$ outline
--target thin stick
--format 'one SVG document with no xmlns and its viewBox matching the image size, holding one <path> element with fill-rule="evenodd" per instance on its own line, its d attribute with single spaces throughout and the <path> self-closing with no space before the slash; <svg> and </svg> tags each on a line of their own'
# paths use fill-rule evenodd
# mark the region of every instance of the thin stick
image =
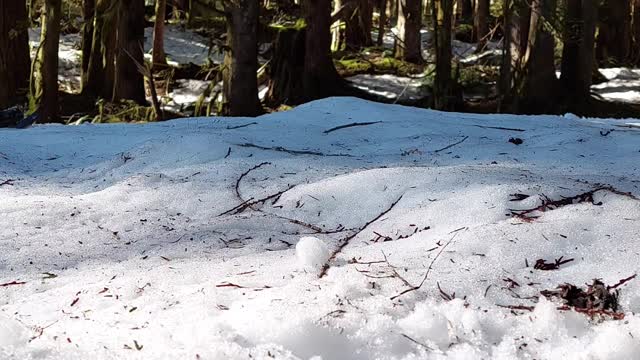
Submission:
<svg viewBox="0 0 640 360">
<path fill-rule="evenodd" d="M 436 153 L 446 150 L 460 144 L 469 138 L 469 136 L 465 136 L 463 139 L 455 143 L 449 145 L 445 147 L 434 151 Z"/>
<path fill-rule="evenodd" d="M 381 123 L 381 121 L 376 121 L 374 122 L 356 122 L 339 126 L 326 130 L 322 133 L 326 134 L 339 130 L 347 128 L 361 126 L 365 126 L 374 124 Z"/>
<path fill-rule="evenodd" d="M 440 256 L 445 249 L 449 246 L 459 233 L 460 232 L 455 232 L 454 234 L 445 245 L 441 247 L 440 251 L 439 251 L 431 262 L 427 270 L 427 271 L 419 285 L 411 287 L 394 296 L 389 299 L 394 300 L 399 297 L 407 293 L 414 291 L 419 290 L 427 280 L 430 273 L 433 268 L 433 266 L 436 261 Z"/>
</svg>

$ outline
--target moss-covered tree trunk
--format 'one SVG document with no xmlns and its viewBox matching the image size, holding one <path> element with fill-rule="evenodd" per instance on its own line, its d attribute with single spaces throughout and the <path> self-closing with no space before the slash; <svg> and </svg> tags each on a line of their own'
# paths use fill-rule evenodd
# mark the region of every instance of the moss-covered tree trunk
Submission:
<svg viewBox="0 0 640 360">
<path fill-rule="evenodd" d="M 140 19 L 144 19 L 144 0 L 119 0 L 117 35 L 117 51 L 115 67 L 115 82 L 113 94 L 113 101 L 124 99 L 132 100 L 140 104 L 146 104 L 144 84 L 144 80 L 143 76 L 138 69 L 138 66 L 144 64 L 143 50 L 144 42 L 144 22 Z"/>
<path fill-rule="evenodd" d="M 82 91 L 83 95 L 112 99 L 115 80 L 115 63 L 117 32 L 118 0 L 97 0 L 95 13 L 93 23 L 93 33 L 92 44 L 86 76 L 83 76 Z"/>
<path fill-rule="evenodd" d="M 627 63 L 630 57 L 631 33 L 631 5 L 630 0 L 605 0 L 599 10 L 599 28 L 596 49 L 596 58 L 601 65 L 623 65 Z"/>
<path fill-rule="evenodd" d="M 395 44 L 395 57 L 409 62 L 421 64 L 423 61 L 421 45 L 421 37 L 420 32 L 422 24 L 421 0 L 398 0 L 399 5 L 397 26 L 398 34 Z"/>
<path fill-rule="evenodd" d="M 61 23 L 61 8 L 62 0 L 46 0 L 42 17 L 41 44 L 35 60 L 35 70 L 32 87 L 32 100 L 36 102 L 40 109 L 40 121 L 45 122 L 58 122 L 58 67 L 59 63 L 58 58 L 59 42 Z"/>
<path fill-rule="evenodd" d="M 476 0 L 475 5 L 474 30 L 475 37 L 477 41 L 477 50 L 480 51 L 484 49 L 488 39 L 489 31 L 490 0 Z"/>
<path fill-rule="evenodd" d="M 346 23 L 345 30 L 345 44 L 347 49 L 355 51 L 367 46 L 371 46 L 373 43 L 371 35 L 373 20 L 373 8 L 371 0 L 343 0 L 343 3 L 350 5 L 350 12 L 345 19 Z"/>
<path fill-rule="evenodd" d="M 520 90 L 522 110 L 529 113 L 542 113 L 555 112 L 558 104 L 556 97 L 557 93 L 557 79 L 554 59 L 555 39 L 545 22 L 552 18 L 556 7 L 556 0 L 531 0 L 531 13 L 527 46 L 523 61 L 524 65 L 524 76 L 518 85 Z"/>
<path fill-rule="evenodd" d="M 570 111 L 577 113 L 584 110 L 590 97 L 590 88 L 592 81 L 592 72 L 594 64 L 594 50 L 597 13 L 597 4 L 592 0 L 566 0 L 566 11 L 564 24 L 563 41 L 564 42 L 561 67 L 561 81 L 566 104 L 570 105 Z"/>
<path fill-rule="evenodd" d="M 304 94 L 307 100 L 319 99 L 337 94 L 344 86 L 344 82 L 338 74 L 333 63 L 331 55 L 331 35 L 330 31 L 331 19 L 331 0 L 305 0 L 305 12 L 306 24 L 304 74 L 303 80 Z"/>
<path fill-rule="evenodd" d="M 274 41 L 273 54 L 268 69 L 269 79 L 269 84 L 266 99 L 266 103 L 272 106 L 276 106 L 281 104 L 294 105 L 300 104 L 305 100 L 304 95 L 304 82 L 305 38 L 306 30 L 303 28 L 288 28 L 284 29 L 279 29 Z"/>
<path fill-rule="evenodd" d="M 0 110 L 16 103 L 24 96 L 28 87 L 30 68 L 28 37 L 27 31 L 29 22 L 25 1 L 6 1 L 0 1 Z"/>
<path fill-rule="evenodd" d="M 257 33 L 259 18 L 259 0 L 238 0 L 233 3 L 229 2 L 225 10 L 227 14 L 227 42 L 228 47 L 225 53 L 223 73 L 223 87 L 224 105 L 223 112 L 230 116 L 257 116 L 263 112 L 258 96 L 257 78 L 258 62 L 258 52 Z"/>
<path fill-rule="evenodd" d="M 434 108 L 441 110 L 453 110 L 455 106 L 454 83 L 452 76 L 452 68 L 451 63 L 452 59 L 451 42 L 452 38 L 451 33 L 453 13 L 453 0 L 432 0 L 432 13 L 434 28 L 436 67 L 433 89 L 433 98 Z"/>
<path fill-rule="evenodd" d="M 152 63 L 154 68 L 167 66 L 166 56 L 164 48 L 164 37 L 165 21 L 167 0 L 157 0 L 155 10 L 155 19 L 153 33 Z"/>
</svg>

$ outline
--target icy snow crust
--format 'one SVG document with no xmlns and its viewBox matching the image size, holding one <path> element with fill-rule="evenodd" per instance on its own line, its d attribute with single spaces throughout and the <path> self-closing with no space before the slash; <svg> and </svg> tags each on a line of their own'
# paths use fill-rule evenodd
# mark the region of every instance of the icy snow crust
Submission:
<svg viewBox="0 0 640 360">
<path fill-rule="evenodd" d="M 627 197 L 599 191 L 595 200 L 603 205 L 577 204 L 544 213 L 536 222 L 526 223 L 508 217 L 509 209 L 534 207 L 541 192 L 553 198 L 577 195 L 602 182 L 639 195 L 640 129 L 623 127 L 620 121 L 548 116 L 481 115 L 446 113 L 373 103 L 348 98 L 332 98 L 256 119 L 204 118 L 143 125 L 38 126 L 27 130 L 0 129 L 0 182 L 13 181 L 0 187 L 0 284 L 18 281 L 26 284 L 0 287 L 0 359 L 306 359 L 316 356 L 326 359 L 632 359 L 640 352 L 640 284 L 637 279 L 621 287 L 621 308 L 627 319 L 594 323 L 581 314 L 556 310 L 558 303 L 529 298 L 567 281 L 581 286 L 597 277 L 610 284 L 638 272 L 640 204 Z M 295 248 L 301 237 L 313 236 L 334 250 L 339 241 L 383 212 L 402 195 L 399 204 L 356 236 L 332 262 L 325 278 L 301 268 Z M 243 200 L 262 198 L 294 186 L 280 196 L 239 214 L 218 215 L 241 204 L 234 187 L 239 176 L 263 162 L 268 162 L 245 175 L 237 188 Z M 393 271 L 415 286 L 452 234 L 458 234 L 437 259 L 423 288 L 390 300 L 408 287 Z M 561 256 L 576 258 L 556 271 L 537 271 L 531 267 L 538 257 L 551 261 Z M 239 146 L 248 143 L 264 147 L 317 152 L 327 155 L 297 154 Z M 535 305 L 534 312 L 513 312 L 497 305 Z M 352 122 L 381 122 L 325 133 L 328 129 Z M 534 195 L 521 202 L 508 202 L 512 192 Z M 330 234 L 318 233 L 291 220 L 325 228 Z M 456 300 L 444 301 L 436 283 L 449 295 L 455 292 Z M 507 141 L 511 136 L 525 140 L 519 147 Z M 509 289 L 508 277 L 521 286 Z"/>
</svg>

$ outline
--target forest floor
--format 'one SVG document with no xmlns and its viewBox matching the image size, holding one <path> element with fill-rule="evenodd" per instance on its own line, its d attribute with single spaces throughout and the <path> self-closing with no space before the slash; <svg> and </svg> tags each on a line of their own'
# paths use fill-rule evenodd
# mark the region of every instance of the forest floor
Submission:
<svg viewBox="0 0 640 360">
<path fill-rule="evenodd" d="M 39 125 L 27 130 L 0 129 L 0 357 L 7 359 L 308 359 L 316 355 L 324 359 L 631 359 L 640 353 L 640 280 L 632 277 L 639 272 L 640 238 L 640 122 L 551 116 L 480 115 L 441 112 L 373 103 L 351 98 L 331 98 L 253 119 L 199 118 L 148 124 L 116 124 L 71 126 Z M 604 281 L 606 293 L 620 291 L 599 309 L 597 292 L 580 306 L 540 293 L 568 283 L 581 287 L 597 278 Z M 320 267 L 332 253 L 323 274 Z"/>
<path fill-rule="evenodd" d="M 207 77 L 207 73 L 223 62 L 223 55 L 202 32 L 179 24 L 166 25 L 165 46 L 169 64 L 175 67 L 194 65 L 201 72 L 192 78 L 181 76 L 177 78 L 168 76 L 168 88 L 165 81 L 158 81 L 162 86 L 158 90 L 165 109 L 186 116 L 191 115 L 196 104 L 211 84 L 211 76 Z M 390 103 L 413 104 L 429 96 L 428 81 L 430 70 L 406 73 L 399 73 L 392 68 L 382 68 L 351 71 L 342 71 L 355 86 L 373 95 Z M 487 68 L 470 69 L 474 66 L 488 66 L 489 69 L 498 63 L 500 56 L 500 42 L 489 42 L 483 51 L 477 52 L 475 44 L 454 40 L 452 46 L 454 57 L 461 67 L 469 69 L 466 76 L 473 77 L 471 86 L 467 86 L 464 91 L 465 99 L 478 101 L 495 99 L 495 82 L 486 76 Z M 623 68 L 600 69 L 607 81 L 593 86 L 592 91 L 606 101 L 640 104 L 640 70 Z M 80 91 L 81 37 L 76 32 L 61 36 L 59 55 L 60 60 L 59 77 L 61 89 L 69 93 L 76 93 Z M 383 47 L 374 52 L 379 57 L 391 59 L 394 41 L 394 32 L 390 31 L 384 35 Z M 432 56 L 427 49 L 431 48 L 432 36 L 428 30 L 422 30 L 423 57 L 430 62 Z M 29 30 L 32 57 L 39 43 L 39 28 Z M 144 49 L 149 62 L 152 43 L 152 28 L 146 28 Z M 366 50 L 361 54 L 350 54 L 365 64 L 369 61 Z M 260 87 L 260 97 L 263 98 L 267 89 L 263 83 Z M 210 94 L 213 94 L 222 87 L 219 83 Z M 266 50 L 270 45 L 262 43 L 261 50 Z M 211 100 L 211 96 L 206 96 L 202 99 L 207 103 Z M 373 38 L 377 38 L 377 33 L 373 32 Z M 261 59 L 261 64 L 265 63 L 266 59 Z"/>
</svg>

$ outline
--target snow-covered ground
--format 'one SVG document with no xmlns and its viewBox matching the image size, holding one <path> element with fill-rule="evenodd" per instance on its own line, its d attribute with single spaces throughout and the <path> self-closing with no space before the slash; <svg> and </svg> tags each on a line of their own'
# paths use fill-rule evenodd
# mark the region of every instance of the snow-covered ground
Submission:
<svg viewBox="0 0 640 360">
<path fill-rule="evenodd" d="M 0 129 L 0 359 L 312 359 L 518 359 L 632 359 L 640 352 L 640 282 L 637 278 L 620 287 L 620 304 L 625 320 L 593 321 L 583 314 L 557 310 L 559 303 L 537 298 L 542 290 L 567 282 L 581 285 L 599 277 L 609 285 L 638 272 L 640 201 L 606 191 L 596 192 L 594 202 L 565 206 L 542 214 L 530 223 L 510 217 L 510 210 L 538 206 L 540 193 L 555 199 L 582 193 L 602 183 L 640 195 L 640 129 L 635 121 L 580 119 L 575 117 L 487 115 L 446 113 L 373 103 L 347 98 L 332 98 L 254 119 L 203 118 L 142 125 L 37 126 L 26 130 Z M 533 270 L 536 259 L 551 261 L 562 256 L 576 259 L 554 271 Z M 332 261 L 325 277 L 319 277 L 318 263 L 356 232 Z M 498 305 L 535 305 L 534 311 L 514 311 Z M 429 273 L 421 289 L 396 296 L 422 280 Z M 532 196 L 521 201 L 510 201 L 514 192 Z M 329 130 L 358 121 L 371 124 Z M 524 141 L 520 146 L 507 141 L 516 136 Z"/>
<path fill-rule="evenodd" d="M 631 103 L 640 103 L 640 69 L 616 68 L 607 68 L 599 70 L 609 81 L 592 86 L 592 90 L 597 94 L 610 101 L 626 102 Z"/>
</svg>

